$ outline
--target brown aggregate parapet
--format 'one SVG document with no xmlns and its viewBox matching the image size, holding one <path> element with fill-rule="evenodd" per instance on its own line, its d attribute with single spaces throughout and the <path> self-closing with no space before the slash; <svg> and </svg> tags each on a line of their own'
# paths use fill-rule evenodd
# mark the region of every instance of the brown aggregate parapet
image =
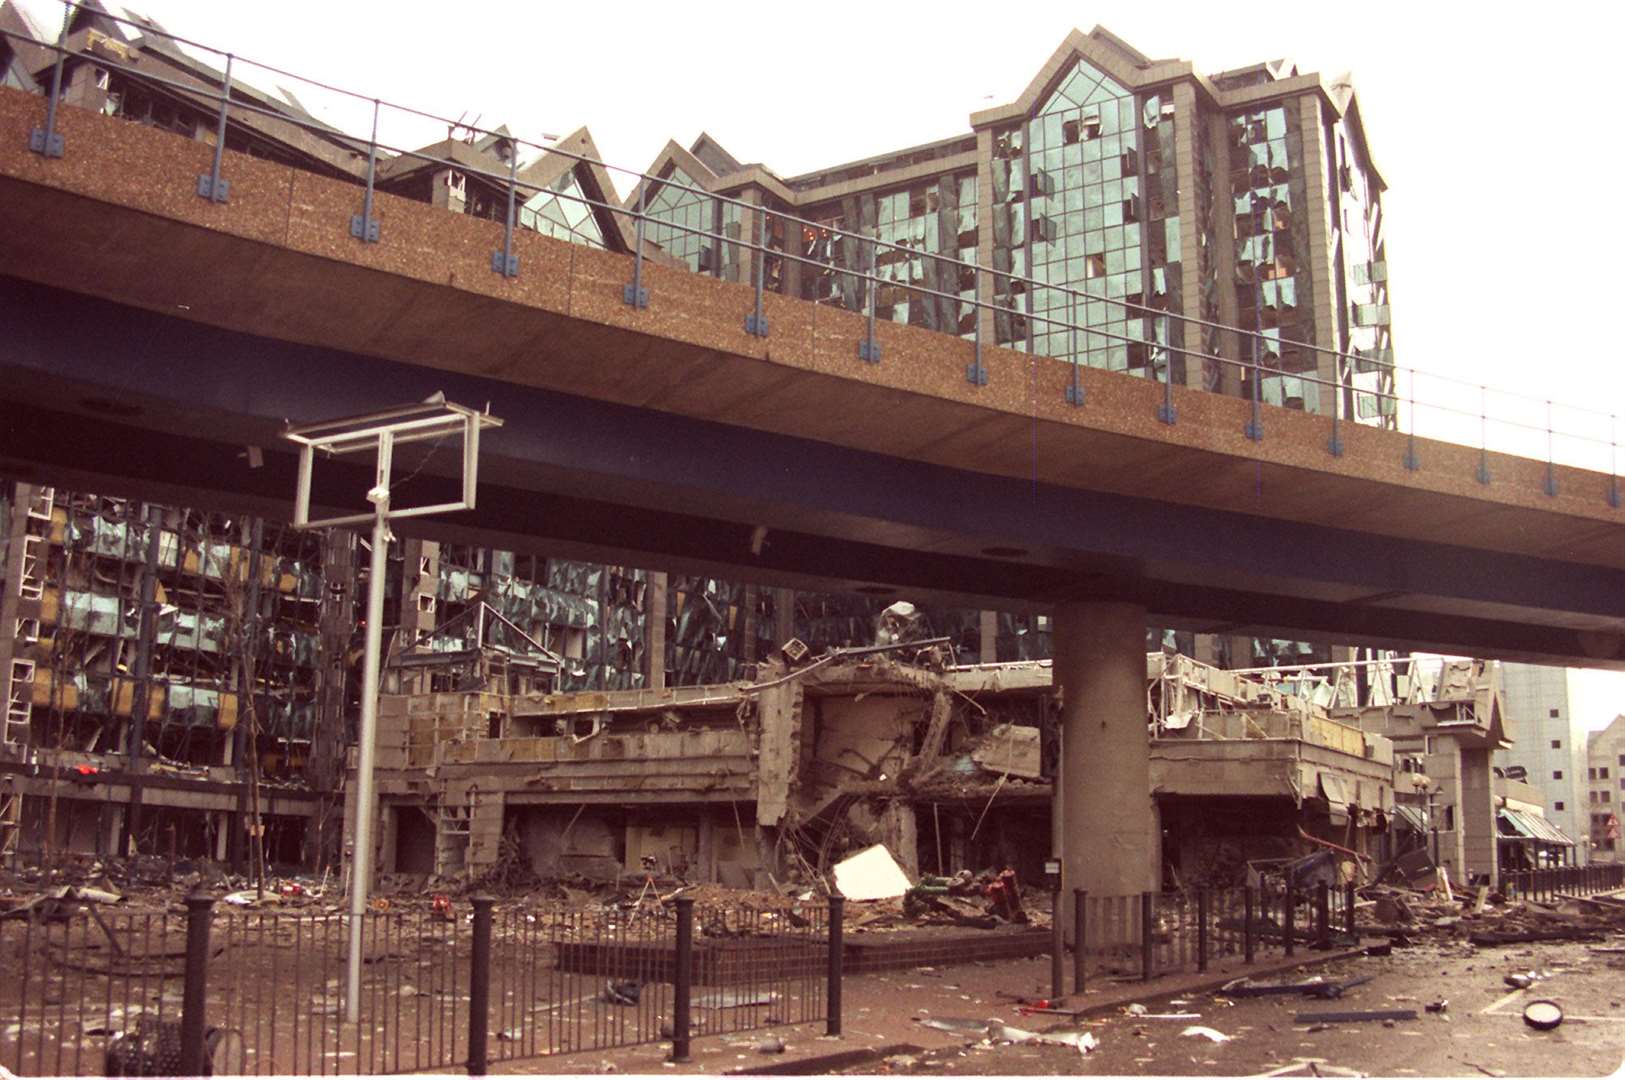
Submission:
<svg viewBox="0 0 1625 1080">
<path fill-rule="evenodd" d="M 349 218 L 361 209 L 360 187 L 232 152 L 224 154 L 231 201 L 215 205 L 195 195 L 196 176 L 210 170 L 213 147 L 181 136 L 70 107 L 57 114 L 67 153 L 50 161 L 26 150 L 28 130 L 43 122 L 44 98 L 0 88 L 0 256 L 8 273 L 221 327 L 456 371 L 1002 476 L 1504 552 L 1625 568 L 1625 512 L 1608 506 L 1609 474 L 1558 465 L 1556 496 L 1545 494 L 1546 462 L 1490 453 L 1491 485 L 1477 482 L 1477 449 L 1418 438 L 1419 470 L 1405 468 L 1406 435 L 1344 423 L 1342 458 L 1329 454 L 1330 418 L 1265 405 L 1263 442 L 1247 440 L 1248 401 L 1175 386 L 1176 425 L 1158 421 L 1163 385 L 1086 367 L 1077 373 L 1087 403 L 1075 408 L 1064 397 L 1074 373 L 1068 365 L 989 345 L 981 351 L 988 384 L 973 386 L 964 375 L 976 355 L 972 342 L 885 321 L 874 327 L 883 358 L 873 365 L 857 357 L 868 326 L 860 314 L 770 294 L 763 301 L 772 334 L 758 339 L 743 328 L 756 303 L 752 288 L 644 261 L 641 280 L 651 300 L 641 311 L 622 301 L 634 260 L 519 230 L 513 239 L 520 274 L 508 279 L 490 270 L 491 253 L 502 247 L 502 226 L 386 194 L 374 196 L 382 242 L 364 245 L 349 236 Z"/>
</svg>

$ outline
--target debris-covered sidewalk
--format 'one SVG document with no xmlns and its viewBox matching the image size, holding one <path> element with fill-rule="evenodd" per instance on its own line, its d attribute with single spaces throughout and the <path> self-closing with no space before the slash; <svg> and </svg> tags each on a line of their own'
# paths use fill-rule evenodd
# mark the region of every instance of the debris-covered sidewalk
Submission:
<svg viewBox="0 0 1625 1080">
<path fill-rule="evenodd" d="M 1048 956 L 1022 960 L 923 967 L 900 972 L 848 975 L 845 981 L 843 1034 L 838 1038 L 826 1037 L 822 1022 L 733 1037 L 694 1040 L 690 1063 L 671 1064 L 668 1044 L 626 1048 L 594 1057 L 579 1055 L 514 1063 L 492 1071 L 561 1074 L 589 1072 L 712 1074 L 767 1069 L 789 1075 L 850 1070 L 865 1074 L 903 1069 L 932 1051 L 952 1051 L 985 1042 L 990 1021 L 1008 1030 L 1012 1041 L 1059 1042 L 1066 1053 L 1079 1054 L 1077 1026 L 1047 1010 L 1050 993 L 1050 962 Z M 1238 961 L 1215 966 L 1208 974 L 1167 975 L 1147 981 L 1132 977 L 1094 979 L 1084 994 L 1060 998 L 1066 1010 L 1078 1009 L 1086 1017 L 1144 1002 L 1197 993 L 1246 974 L 1261 977 L 1319 966 L 1357 953 L 1350 950 L 1336 953 L 1301 953 L 1291 961 L 1277 960 L 1245 966 Z M 936 1028 L 921 1021 L 948 1021 Z M 1027 1041 L 1023 1032 L 1040 1037 Z"/>
</svg>

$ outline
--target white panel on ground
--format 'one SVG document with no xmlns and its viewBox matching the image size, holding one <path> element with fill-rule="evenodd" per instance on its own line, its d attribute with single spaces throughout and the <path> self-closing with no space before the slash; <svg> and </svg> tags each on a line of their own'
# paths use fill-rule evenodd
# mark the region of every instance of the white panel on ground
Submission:
<svg viewBox="0 0 1625 1080">
<path fill-rule="evenodd" d="M 912 885 L 896 861 L 884 845 L 876 844 L 833 866 L 833 873 L 836 887 L 845 898 L 853 900 L 871 900 L 901 897 Z"/>
</svg>

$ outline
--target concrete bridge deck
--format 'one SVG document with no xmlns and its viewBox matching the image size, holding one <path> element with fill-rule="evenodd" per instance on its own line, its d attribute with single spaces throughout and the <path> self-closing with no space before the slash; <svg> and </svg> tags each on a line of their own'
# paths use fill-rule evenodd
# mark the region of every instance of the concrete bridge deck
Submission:
<svg viewBox="0 0 1625 1080">
<path fill-rule="evenodd" d="M 520 231 L 517 279 L 490 272 L 501 226 L 384 194 L 376 197 L 383 242 L 361 245 L 347 230 L 362 195 L 356 186 L 228 151 L 229 203 L 211 204 L 194 193 L 214 151 L 201 142 L 71 108 L 57 113 L 67 155 L 50 161 L 25 149 L 46 107 L 42 98 L 0 88 L 0 274 L 0 364 L 9 419 L 0 438 L 0 469 L 286 515 L 293 468 L 275 438 L 283 423 L 360 412 L 443 388 L 454 400 L 491 405 L 509 424 L 486 445 L 480 510 L 432 529 L 507 546 L 821 587 L 889 589 L 985 606 L 1045 606 L 1060 599 L 1140 602 L 1163 623 L 1210 631 L 1294 634 L 1625 669 L 1625 513 L 1608 503 L 1611 476 L 1559 466 L 1548 496 L 1545 462 L 1490 454 L 1491 485 L 1477 483 L 1478 450 L 1418 439 L 1419 470 L 1405 468 L 1405 436 L 1345 423 L 1343 457 L 1327 453 L 1328 418 L 1267 407 L 1262 443 L 1246 439 L 1247 401 L 1175 386 L 1176 425 L 1157 421 L 1163 386 L 1129 376 L 1083 368 L 1084 406 L 1067 404 L 1068 364 L 985 347 L 986 386 L 966 382 L 973 344 L 911 327 L 879 322 L 880 364 L 859 361 L 862 316 L 768 294 L 769 338 L 746 334 L 751 288 L 646 263 L 647 310 L 622 303 L 633 260 Z M 245 445 L 265 448 L 265 467 L 247 468 Z M 768 527 L 767 545 L 751 550 L 756 527 Z"/>
</svg>

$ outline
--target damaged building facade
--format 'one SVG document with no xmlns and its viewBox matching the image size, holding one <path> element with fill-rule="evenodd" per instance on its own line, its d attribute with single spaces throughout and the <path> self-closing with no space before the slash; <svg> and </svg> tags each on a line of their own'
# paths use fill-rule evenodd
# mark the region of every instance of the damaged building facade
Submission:
<svg viewBox="0 0 1625 1080">
<path fill-rule="evenodd" d="M 540 685 L 493 695 L 488 686 L 431 694 L 402 674 L 381 705 L 379 790 L 385 819 L 378 855 L 384 873 L 604 878 L 653 872 L 744 887 L 819 880 L 839 858 L 874 844 L 884 844 L 909 878 L 1006 867 L 1036 883 L 1052 850 L 1057 695 L 1048 661 L 952 665 L 940 643 L 933 647 L 886 646 L 834 651 L 812 660 L 795 648 L 761 666 L 756 680 L 658 690 L 552 692 Z M 1234 673 L 1159 650 L 1146 656 L 1146 729 L 1151 742 L 1152 793 L 1161 810 L 1163 883 L 1167 887 L 1240 884 L 1253 871 L 1325 851 L 1367 878 L 1393 857 L 1396 760 L 1391 739 L 1344 712 L 1316 677 Z M 400 658 L 391 670 L 436 662 L 426 649 L 420 658 Z"/>
<path fill-rule="evenodd" d="M 506 134 L 451 127 L 442 141 L 379 161 L 377 190 L 482 218 L 506 217 L 510 174 L 520 186 L 515 226 L 618 253 L 638 243 L 629 208 L 646 211 L 645 257 L 789 295 L 1073 362 L 1385 425 L 1393 384 L 1380 192 L 1352 88 L 1277 62 L 1206 76 L 1182 60 L 1152 60 L 1100 28 L 1069 35 L 1014 103 L 973 115 L 964 134 L 791 178 L 737 159 L 710 137 L 664 149 L 644 182 L 619 199 L 585 127 L 530 161 Z M 815 653 L 870 643 L 888 598 L 821 594 L 406 538 L 392 554 L 386 622 L 391 663 L 382 718 L 384 865 L 403 873 L 477 871 L 518 847 L 531 865 L 571 871 L 681 861 L 713 880 L 743 883 L 826 858 L 843 833 L 893 844 L 912 869 L 988 859 L 1032 867 L 1031 837 L 1048 835 L 1052 762 L 1032 775 L 1001 771 L 993 811 L 976 821 L 982 789 L 958 783 L 954 752 L 980 727 L 961 715 L 966 693 L 1008 710 L 1009 761 L 1054 704 L 1038 674 L 1052 650 L 1050 615 L 937 609 L 910 612 L 919 636 L 946 636 L 940 671 L 893 664 L 884 680 L 844 662 L 789 681 L 778 645 L 799 638 Z M 8 709 L 4 755 L 6 850 L 159 853 L 314 862 L 333 858 L 344 785 L 338 748 L 353 743 L 358 687 L 355 596 L 366 584 L 352 535 L 302 536 L 273 523 L 17 483 L 6 486 L 5 610 L 0 613 L 0 676 Z M 1264 799 L 1274 822 L 1359 850 L 1358 815 L 1386 812 L 1359 768 L 1325 791 L 1313 766 L 1273 760 L 1261 747 L 1271 738 L 1353 761 L 1353 737 L 1320 714 L 1249 748 L 1159 720 L 1155 781 L 1168 835 L 1204 798 Z M 75 8 L 66 29 L 63 102 L 201 140 L 212 139 L 215 103 L 185 88 L 218 89 L 225 75 L 167 40 L 156 22 L 117 18 L 93 2 Z M 367 143 L 316 121 L 292 95 L 235 82 L 225 148 L 362 184 Z M 1350 651 L 1252 636 L 1148 632 L 1147 648 L 1169 647 L 1203 670 L 1351 658 Z M 42 92 L 56 56 L 35 43 L 54 39 L 9 2 L 0 7 L 0 81 L 17 91 Z M 1218 794 L 1177 752 L 1187 741 L 1225 760 L 1238 789 Z M 932 792 L 932 829 L 921 831 L 924 801 L 907 793 Z M 960 259 L 1012 275 L 968 275 Z M 1099 332 L 1057 333 L 1059 317 Z M 1174 873 L 1203 873 L 1176 850 Z M 1325 802 L 1325 824 L 1301 815 Z M 734 243 L 760 238 L 766 257 Z"/>
</svg>

